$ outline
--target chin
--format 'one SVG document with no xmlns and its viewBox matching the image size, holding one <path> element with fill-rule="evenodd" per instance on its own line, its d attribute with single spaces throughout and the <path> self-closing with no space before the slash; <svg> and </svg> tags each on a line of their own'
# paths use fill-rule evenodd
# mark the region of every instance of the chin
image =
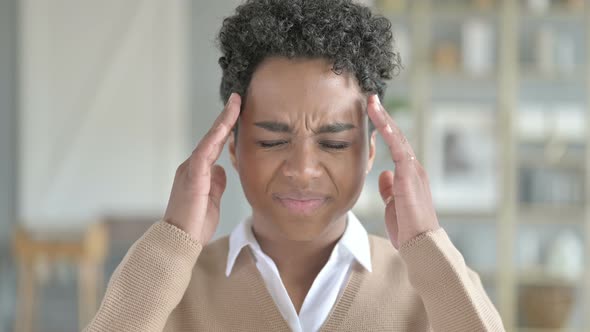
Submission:
<svg viewBox="0 0 590 332">
<path fill-rule="evenodd" d="M 286 239 L 294 241 L 312 241 L 326 235 L 326 231 L 336 219 L 323 214 L 309 215 L 286 215 L 282 215 L 272 219 L 278 221 L 276 225 L 282 236 Z"/>
<path fill-rule="evenodd" d="M 285 240 L 294 241 L 313 241 L 324 237 L 329 236 L 331 227 L 335 225 L 336 221 L 346 216 L 347 208 L 336 208 L 334 200 L 330 200 L 322 206 L 312 211 L 294 211 L 274 200 L 262 204 L 252 204 L 254 218 L 258 220 L 258 226 L 265 228 L 260 230 L 268 236 L 274 236 Z"/>
</svg>

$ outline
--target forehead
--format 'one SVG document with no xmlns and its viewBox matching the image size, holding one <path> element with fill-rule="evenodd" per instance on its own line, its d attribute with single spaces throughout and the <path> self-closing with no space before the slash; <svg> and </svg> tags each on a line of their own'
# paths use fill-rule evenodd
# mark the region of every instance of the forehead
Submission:
<svg viewBox="0 0 590 332">
<path fill-rule="evenodd" d="M 248 91 L 245 105 L 249 112 L 260 114 L 272 113 L 305 114 L 322 115 L 345 112 L 350 113 L 363 109 L 366 102 L 355 78 L 349 73 L 336 74 L 332 70 L 332 65 L 329 61 L 322 59 L 290 59 L 277 57 L 265 59 L 253 74 Z"/>
</svg>

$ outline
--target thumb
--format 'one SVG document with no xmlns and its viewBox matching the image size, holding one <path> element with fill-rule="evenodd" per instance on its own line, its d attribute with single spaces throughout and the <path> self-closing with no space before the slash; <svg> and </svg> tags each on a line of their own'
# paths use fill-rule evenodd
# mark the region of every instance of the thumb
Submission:
<svg viewBox="0 0 590 332">
<path fill-rule="evenodd" d="M 385 171 L 380 174 L 379 179 L 379 188 L 380 194 L 382 198 L 386 205 L 385 208 L 385 223 L 387 232 L 390 240 L 396 249 L 400 248 L 399 247 L 399 240 L 398 233 L 399 229 L 398 225 L 394 196 L 393 197 L 394 191 L 393 189 L 394 185 L 394 175 L 392 171 Z"/>
<path fill-rule="evenodd" d="M 385 201 L 391 197 L 393 196 L 394 175 L 392 171 L 387 170 L 382 172 L 379 177 L 379 189 L 382 199 Z"/>
<path fill-rule="evenodd" d="M 219 209 L 222 194 L 225 190 L 227 181 L 225 172 L 222 166 L 218 165 L 213 165 L 211 172 L 211 183 L 210 188 L 209 197 L 216 207 L 217 206 Z"/>
</svg>

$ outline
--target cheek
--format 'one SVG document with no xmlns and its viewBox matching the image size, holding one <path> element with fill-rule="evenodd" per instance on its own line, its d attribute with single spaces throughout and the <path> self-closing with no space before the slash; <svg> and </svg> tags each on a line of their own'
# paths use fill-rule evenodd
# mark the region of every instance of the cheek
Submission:
<svg viewBox="0 0 590 332">
<path fill-rule="evenodd" d="M 276 158 L 269 158 L 262 154 L 260 154 L 258 149 L 248 144 L 238 144 L 237 167 L 243 190 L 248 200 L 252 203 L 259 200 L 260 195 L 264 195 L 272 179 L 273 175 L 276 171 L 277 163 L 278 162 Z"/>
<path fill-rule="evenodd" d="M 362 146 L 355 146 L 353 151 L 348 156 L 347 160 L 339 162 L 338 170 L 340 174 L 337 185 L 348 192 L 348 195 L 358 196 L 363 187 L 366 175 L 368 153 L 368 149 Z"/>
<path fill-rule="evenodd" d="M 331 181 L 333 181 L 336 188 L 338 188 L 339 194 L 348 198 L 354 197 L 358 196 L 363 186 L 366 173 L 367 155 L 367 151 L 361 147 L 354 145 L 349 152 L 330 158 L 325 161 L 326 168 Z"/>
</svg>

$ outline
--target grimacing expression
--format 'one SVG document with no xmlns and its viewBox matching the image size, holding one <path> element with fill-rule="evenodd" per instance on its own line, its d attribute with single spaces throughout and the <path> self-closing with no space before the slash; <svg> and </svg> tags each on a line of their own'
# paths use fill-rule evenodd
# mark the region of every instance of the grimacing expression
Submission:
<svg viewBox="0 0 590 332">
<path fill-rule="evenodd" d="M 343 219 L 358 199 L 367 173 L 373 163 L 375 152 L 374 134 L 369 136 L 368 117 L 366 113 L 366 99 L 353 76 L 346 73 L 339 74 L 333 73 L 331 63 L 324 59 L 289 59 L 281 57 L 272 57 L 264 60 L 257 68 L 252 77 L 238 124 L 238 131 L 236 139 L 231 134 L 229 148 L 232 162 L 239 174 L 245 195 L 252 208 L 252 216 L 255 224 L 262 225 L 270 233 L 292 240 L 312 240 Z"/>
</svg>

